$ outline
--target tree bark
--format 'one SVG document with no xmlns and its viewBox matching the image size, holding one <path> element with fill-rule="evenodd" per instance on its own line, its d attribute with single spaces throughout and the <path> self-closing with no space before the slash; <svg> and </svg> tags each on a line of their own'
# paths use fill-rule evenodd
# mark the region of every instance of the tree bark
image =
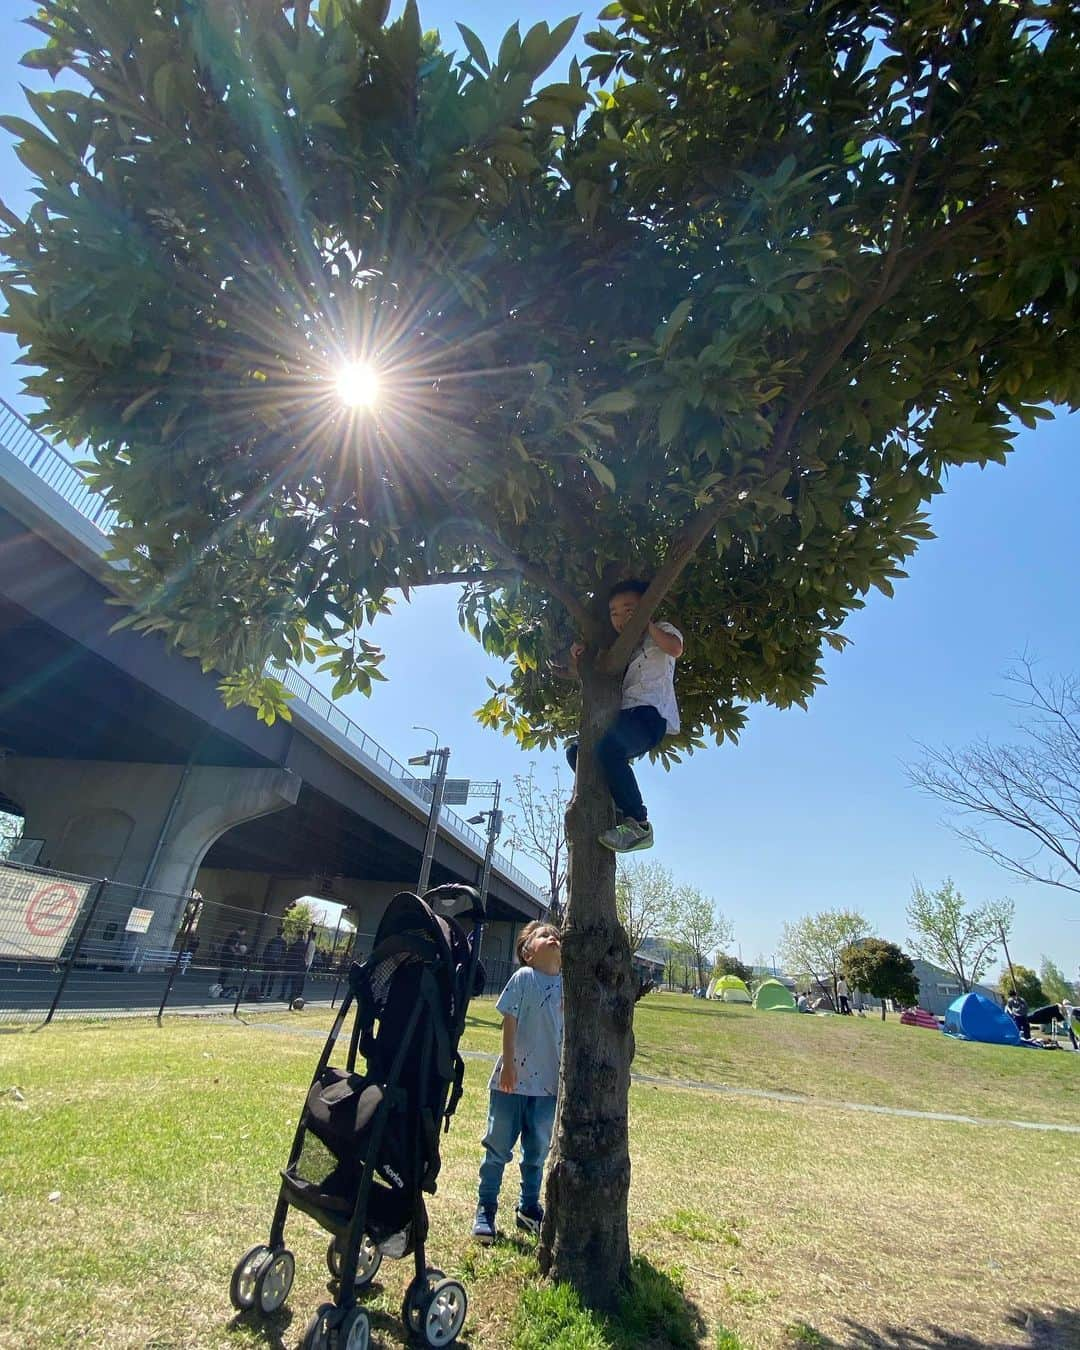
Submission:
<svg viewBox="0 0 1080 1350">
<path fill-rule="evenodd" d="M 549 1173 L 539 1255 L 540 1270 L 554 1280 L 571 1283 L 587 1306 L 611 1310 L 629 1281 L 630 1263 L 627 1208 L 630 1174 L 628 1139 L 628 1100 L 636 987 L 628 941 L 618 920 L 615 899 L 615 855 L 597 842 L 597 835 L 614 823 L 614 808 L 595 756 L 595 745 L 614 719 L 620 705 L 621 677 L 599 672 L 586 661 L 582 667 L 582 710 L 575 789 L 566 815 L 569 852 L 569 894 L 564 925 L 563 956 L 565 1029 L 555 1147 Z"/>
</svg>

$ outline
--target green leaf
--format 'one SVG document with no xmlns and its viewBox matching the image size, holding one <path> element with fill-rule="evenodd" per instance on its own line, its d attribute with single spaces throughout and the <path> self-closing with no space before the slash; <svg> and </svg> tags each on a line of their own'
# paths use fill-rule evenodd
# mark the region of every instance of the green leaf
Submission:
<svg viewBox="0 0 1080 1350">
<path fill-rule="evenodd" d="M 347 123 L 336 110 L 326 104 L 319 104 L 306 114 L 306 120 L 311 123 L 342 130 L 347 130 Z"/>
<path fill-rule="evenodd" d="M 126 405 L 121 414 L 120 420 L 122 424 L 128 424 L 142 408 L 160 393 L 162 386 L 153 386 Z"/>
<path fill-rule="evenodd" d="M 675 390 L 666 398 L 661 406 L 658 419 L 658 434 L 661 445 L 669 445 L 681 431 L 686 409 L 686 400 L 682 390 Z"/>
<path fill-rule="evenodd" d="M 661 352 L 667 352 L 687 321 L 693 308 L 693 301 L 691 297 L 682 301 L 672 312 L 667 321 L 658 345 Z"/>
<path fill-rule="evenodd" d="M 601 396 L 589 405 L 588 412 L 596 414 L 628 413 L 638 404 L 634 393 L 628 389 L 621 389 Z"/>
<path fill-rule="evenodd" d="M 586 463 L 597 480 L 605 487 L 612 491 L 616 490 L 616 480 L 610 469 L 600 461 L 593 458 L 587 458 Z"/>
<path fill-rule="evenodd" d="M 470 56 L 482 72 L 489 74 L 491 70 L 491 64 L 485 48 L 479 37 L 472 30 L 458 21 L 457 25 Z"/>
</svg>

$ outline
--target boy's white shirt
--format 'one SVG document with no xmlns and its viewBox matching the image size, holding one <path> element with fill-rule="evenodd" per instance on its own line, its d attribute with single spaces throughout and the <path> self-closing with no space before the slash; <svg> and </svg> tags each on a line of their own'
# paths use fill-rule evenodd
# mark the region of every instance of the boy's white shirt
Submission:
<svg viewBox="0 0 1080 1350">
<path fill-rule="evenodd" d="M 621 708 L 644 706 L 655 707 L 666 722 L 668 735 L 680 731 L 680 720 L 674 687 L 675 658 L 662 650 L 648 631 L 632 657 L 624 677 Z M 683 641 L 682 634 L 671 623 L 660 622 L 655 626 Z"/>
</svg>

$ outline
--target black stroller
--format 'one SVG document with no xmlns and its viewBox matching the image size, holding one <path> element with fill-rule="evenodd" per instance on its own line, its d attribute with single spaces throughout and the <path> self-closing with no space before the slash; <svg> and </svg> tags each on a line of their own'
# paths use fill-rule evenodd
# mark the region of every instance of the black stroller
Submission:
<svg viewBox="0 0 1080 1350">
<path fill-rule="evenodd" d="M 304 1211 L 332 1235 L 327 1254 L 329 1273 L 337 1281 L 335 1303 L 323 1302 L 308 1324 L 299 1350 L 368 1350 L 371 1324 L 356 1295 L 375 1278 L 383 1257 L 415 1256 L 415 1275 L 403 1299 L 402 1320 L 414 1340 L 431 1347 L 452 1346 L 461 1330 L 468 1309 L 465 1287 L 426 1264 L 427 1214 L 422 1192 L 434 1193 L 440 1165 L 439 1127 L 447 1127 L 461 1097 L 464 1067 L 458 1048 L 469 1000 L 479 977 L 478 956 L 484 913 L 479 894 L 473 887 L 452 885 L 426 892 L 425 899 L 403 891 L 392 899 L 379 925 L 371 957 L 350 969 L 348 990 L 315 1071 L 286 1166 L 268 1241 L 246 1251 L 233 1272 L 230 1294 L 234 1308 L 270 1316 L 284 1304 L 293 1282 L 296 1261 L 282 1240 L 289 1207 Z M 352 1005 L 356 1011 L 345 1068 L 332 1067 L 329 1060 Z M 473 929 L 470 938 L 449 914 L 464 904 Z M 366 1065 L 366 1074 L 356 1071 L 358 1049 Z"/>
</svg>

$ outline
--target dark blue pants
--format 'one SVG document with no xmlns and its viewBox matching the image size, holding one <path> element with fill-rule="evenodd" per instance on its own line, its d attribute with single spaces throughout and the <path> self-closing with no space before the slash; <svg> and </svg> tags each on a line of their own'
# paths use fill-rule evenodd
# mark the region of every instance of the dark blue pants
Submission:
<svg viewBox="0 0 1080 1350">
<path fill-rule="evenodd" d="M 598 742 L 597 756 L 616 808 L 625 816 L 644 822 L 648 817 L 630 762 L 659 746 L 667 731 L 665 720 L 655 707 L 639 706 L 621 710 L 612 726 Z M 567 747 L 566 756 L 571 768 L 576 771 L 578 746 L 575 741 Z"/>
</svg>

